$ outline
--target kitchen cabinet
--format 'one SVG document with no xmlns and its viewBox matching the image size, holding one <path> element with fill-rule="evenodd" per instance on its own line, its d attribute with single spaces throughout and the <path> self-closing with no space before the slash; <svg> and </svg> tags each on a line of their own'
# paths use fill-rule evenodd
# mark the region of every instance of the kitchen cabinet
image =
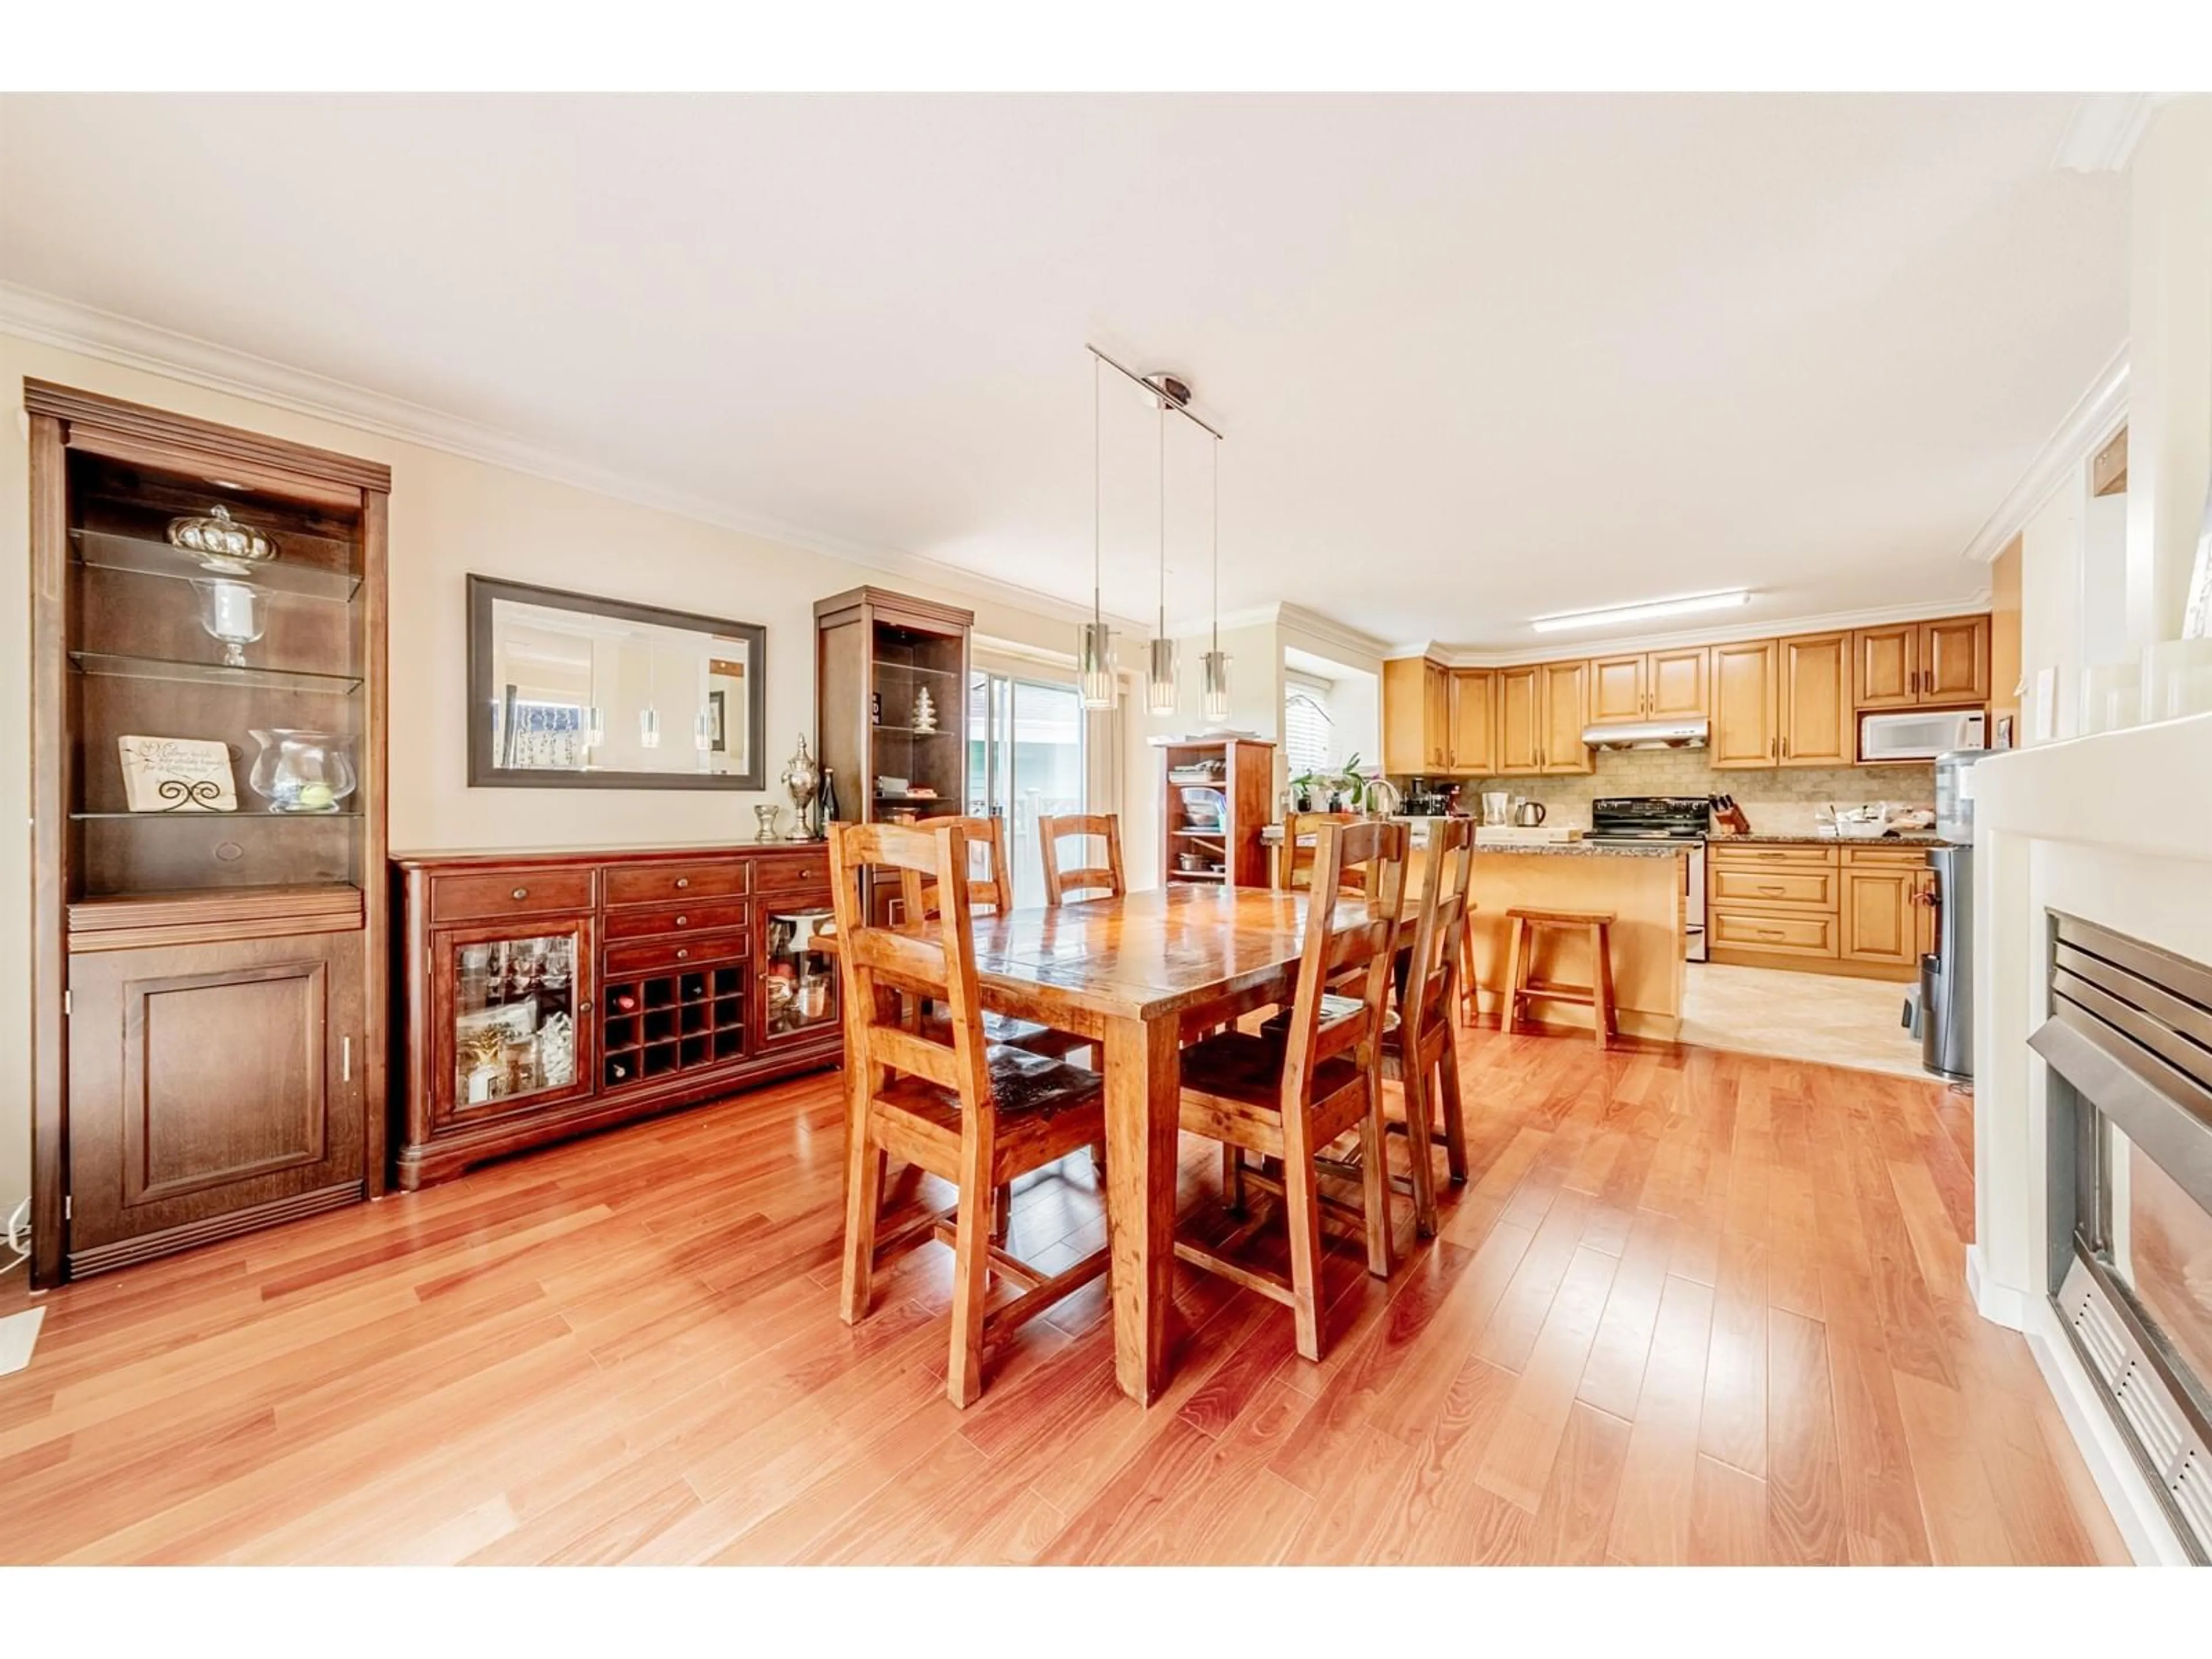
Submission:
<svg viewBox="0 0 2212 1659">
<path fill-rule="evenodd" d="M 1716 646 L 1711 651 L 1711 729 L 1707 763 L 1715 769 L 1765 769 L 1778 764 L 1779 741 L 1776 721 L 1777 641 L 1767 640 Z"/>
<path fill-rule="evenodd" d="M 1383 772 L 1398 776 L 1434 775 L 1448 770 L 1450 743 L 1450 671 L 1426 657 L 1386 659 L 1383 678 Z"/>
<path fill-rule="evenodd" d="M 1589 663 L 1589 722 L 1595 724 L 1708 717 L 1706 647 L 1700 647 L 1595 659 Z"/>
<path fill-rule="evenodd" d="M 1492 694 L 1497 706 L 1495 770 L 1500 775 L 1534 775 L 1540 770 L 1543 701 L 1540 670 L 1534 665 L 1497 670 Z"/>
<path fill-rule="evenodd" d="M 1488 669 L 1461 669 L 1452 671 L 1449 677 L 1449 770 L 1456 775 L 1476 777 L 1490 775 L 1494 767 L 1495 738 L 1494 672 Z"/>
<path fill-rule="evenodd" d="M 1847 767 L 1853 763 L 1856 755 L 1854 716 L 1850 701 L 1850 662 L 1851 635 L 1839 633 L 1789 637 L 1778 641 L 1778 722 L 1779 739 L 1778 763 L 1784 767 Z"/>
<path fill-rule="evenodd" d="M 1990 690 L 1990 618 L 1985 614 L 1926 622 L 1899 623 L 1856 630 L 1852 636 L 1854 706 L 1861 710 L 1930 706 L 1960 706 L 1987 702 Z"/>
<path fill-rule="evenodd" d="M 1923 845 L 1780 844 L 1716 839 L 1708 845 L 1708 941 L 1711 961 L 1905 981 L 1917 978 L 1919 956 L 1932 946 L 1931 872 Z"/>
<path fill-rule="evenodd" d="M 1542 708 L 1538 770 L 1545 775 L 1589 774 L 1595 769 L 1593 753 L 1582 738 L 1589 721 L 1589 662 L 1577 661 L 1540 664 L 1540 677 Z"/>
</svg>

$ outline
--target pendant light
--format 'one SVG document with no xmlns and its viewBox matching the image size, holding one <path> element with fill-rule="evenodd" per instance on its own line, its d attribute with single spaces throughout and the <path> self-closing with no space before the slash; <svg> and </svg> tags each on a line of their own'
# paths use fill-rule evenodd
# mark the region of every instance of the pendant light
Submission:
<svg viewBox="0 0 2212 1659">
<path fill-rule="evenodd" d="M 1103 618 L 1101 585 L 1103 562 L 1103 462 L 1101 364 L 1094 354 L 1094 614 L 1091 621 L 1079 627 L 1077 661 L 1080 701 L 1085 709 L 1110 710 L 1115 703 L 1115 668 L 1110 631 Z"/>
<path fill-rule="evenodd" d="M 1156 715 L 1173 715 L 1179 707 L 1176 642 L 1166 634 L 1164 599 L 1165 556 L 1165 449 L 1169 398 L 1164 388 L 1158 395 L 1158 609 L 1155 635 L 1150 645 L 1148 671 L 1148 709 Z"/>
<path fill-rule="evenodd" d="M 1230 715 L 1231 702 L 1227 655 L 1221 651 L 1219 640 L 1218 548 L 1218 462 L 1220 438 L 1215 435 L 1212 454 L 1212 614 L 1211 648 L 1201 656 L 1201 704 L 1204 719 L 1212 722 L 1225 722 Z"/>
<path fill-rule="evenodd" d="M 648 696 L 647 703 L 640 714 L 640 745 L 647 750 L 657 749 L 660 743 L 660 729 L 655 694 L 657 688 L 651 641 L 647 641 L 646 646 L 648 666 Z"/>
</svg>

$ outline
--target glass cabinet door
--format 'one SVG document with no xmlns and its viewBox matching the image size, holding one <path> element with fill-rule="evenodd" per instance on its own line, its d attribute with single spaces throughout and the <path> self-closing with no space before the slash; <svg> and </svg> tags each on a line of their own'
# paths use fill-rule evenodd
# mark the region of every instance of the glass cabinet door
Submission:
<svg viewBox="0 0 2212 1659">
<path fill-rule="evenodd" d="M 770 1041 L 789 1040 L 835 1029 L 839 1015 L 835 960 L 818 946 L 818 933 L 834 920 L 830 908 L 822 907 L 771 912 L 767 921 L 763 981 L 765 996 L 763 1030 Z"/>
<path fill-rule="evenodd" d="M 446 971 L 452 975 L 451 1029 L 453 1104 L 458 1112 L 501 1109 L 505 1103 L 574 1088 L 582 1078 L 583 1018 L 589 1014 L 589 963 L 581 928 L 555 928 L 536 933 L 489 938 L 450 938 L 445 942 Z"/>
</svg>

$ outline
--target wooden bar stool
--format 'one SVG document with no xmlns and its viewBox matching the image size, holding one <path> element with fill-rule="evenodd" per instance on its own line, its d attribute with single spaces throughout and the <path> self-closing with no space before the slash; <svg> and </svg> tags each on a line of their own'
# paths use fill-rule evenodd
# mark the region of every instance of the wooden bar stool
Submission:
<svg viewBox="0 0 2212 1659">
<path fill-rule="evenodd" d="M 1538 999 L 1591 1007 L 1595 1033 L 1599 1048 L 1607 1048 L 1618 1031 L 1610 953 L 1610 927 L 1615 918 L 1613 913 L 1516 908 L 1507 910 L 1509 943 L 1505 979 L 1501 995 L 1501 1029 L 1508 1034 L 1518 1031 L 1525 1000 Z M 1593 955 L 1592 984 L 1579 986 L 1533 982 L 1529 977 L 1534 946 L 1543 928 L 1587 930 Z"/>
</svg>

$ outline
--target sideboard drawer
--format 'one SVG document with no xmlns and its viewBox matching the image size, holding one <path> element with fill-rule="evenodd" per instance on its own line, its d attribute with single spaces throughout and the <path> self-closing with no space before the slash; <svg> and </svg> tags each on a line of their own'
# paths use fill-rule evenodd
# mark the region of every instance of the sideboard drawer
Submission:
<svg viewBox="0 0 2212 1659">
<path fill-rule="evenodd" d="M 609 909 L 604 921 L 603 936 L 610 941 L 669 936 L 721 929 L 744 928 L 750 921 L 750 906 L 747 900 L 726 898 L 653 906 L 633 906 Z"/>
<path fill-rule="evenodd" d="M 611 945 L 605 951 L 605 975 L 608 979 L 703 965 L 746 956 L 749 951 L 749 933 L 743 929 L 699 934 L 694 937 L 668 939 Z"/>
<path fill-rule="evenodd" d="M 787 893 L 791 891 L 828 888 L 830 875 L 826 845 L 799 854 L 763 858 L 759 860 L 757 890 L 763 892 Z"/>
<path fill-rule="evenodd" d="M 491 872 L 435 872 L 430 878 L 429 920 L 434 924 L 592 909 L 594 902 L 595 872 L 589 866 L 524 867 Z"/>
<path fill-rule="evenodd" d="M 750 860 L 733 858 L 685 863 L 653 863 L 610 866 L 606 872 L 606 903 L 611 906 L 678 902 L 697 898 L 742 896 L 749 890 Z"/>
</svg>

